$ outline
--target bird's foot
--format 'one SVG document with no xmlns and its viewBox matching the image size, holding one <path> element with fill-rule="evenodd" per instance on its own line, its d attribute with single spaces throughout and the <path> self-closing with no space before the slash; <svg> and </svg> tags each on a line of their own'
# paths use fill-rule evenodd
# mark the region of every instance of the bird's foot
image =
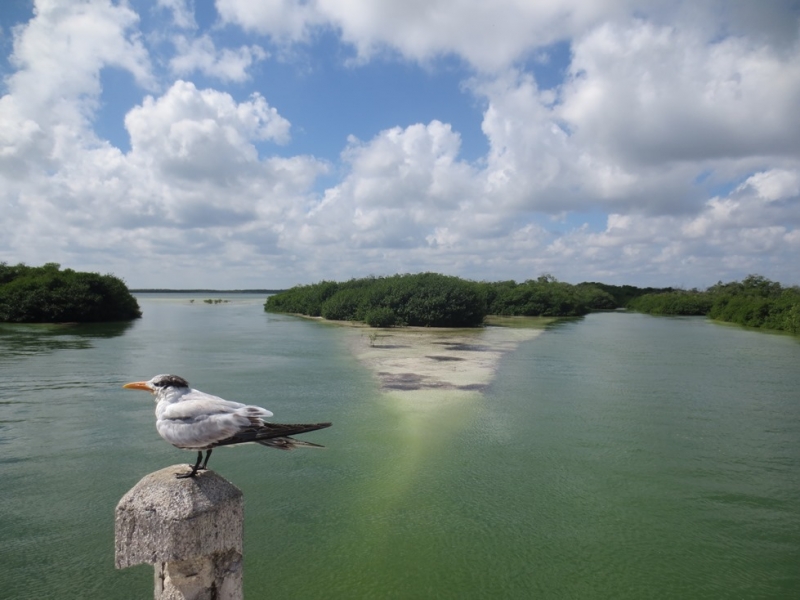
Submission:
<svg viewBox="0 0 800 600">
<path fill-rule="evenodd" d="M 193 465 L 188 466 L 192 469 L 188 473 L 180 474 L 176 474 L 175 476 L 177 479 L 192 478 L 196 476 L 199 470 L 202 470 L 202 468 L 198 468 Z"/>
<path fill-rule="evenodd" d="M 192 465 L 187 465 L 192 469 L 189 473 L 181 474 L 176 474 L 176 478 L 180 479 L 187 478 L 192 478 L 196 476 L 199 471 L 203 471 L 208 470 L 204 467 L 198 467 L 196 468 Z"/>
</svg>

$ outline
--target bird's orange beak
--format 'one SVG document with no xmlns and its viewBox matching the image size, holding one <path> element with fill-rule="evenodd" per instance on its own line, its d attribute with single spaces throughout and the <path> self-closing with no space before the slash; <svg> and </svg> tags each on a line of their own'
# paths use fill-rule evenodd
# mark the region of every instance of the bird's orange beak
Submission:
<svg viewBox="0 0 800 600">
<path fill-rule="evenodd" d="M 133 382 L 123 385 L 123 388 L 128 389 L 140 390 L 144 391 L 153 392 L 152 388 L 148 384 L 148 383 L 144 381 L 138 382 Z"/>
</svg>

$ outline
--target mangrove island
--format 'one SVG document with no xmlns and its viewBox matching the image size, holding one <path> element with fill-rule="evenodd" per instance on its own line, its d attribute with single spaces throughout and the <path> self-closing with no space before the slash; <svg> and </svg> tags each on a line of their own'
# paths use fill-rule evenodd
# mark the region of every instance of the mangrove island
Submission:
<svg viewBox="0 0 800 600">
<path fill-rule="evenodd" d="M 657 315 L 707 316 L 715 320 L 753 327 L 800 334 L 800 288 L 783 286 L 759 275 L 750 275 L 740 282 L 718 283 L 704 291 L 613 285 L 595 282 L 568 284 L 548 275 L 520 283 L 514 281 L 478 282 L 429 272 L 417 274 L 401 274 L 385 277 L 368 277 L 341 282 L 329 281 L 297 286 L 269 297 L 264 306 L 266 311 L 324 318 L 328 320 L 362 322 L 372 327 L 416 326 L 429 327 L 476 327 L 482 325 L 487 316 L 579 317 L 598 310 L 626 309 Z"/>
<path fill-rule="evenodd" d="M 127 321 L 139 318 L 142 314 L 137 301 L 131 294 L 122 280 L 112 275 L 104 275 L 67 269 L 61 270 L 58 263 L 48 263 L 40 267 L 33 267 L 22 264 L 12 266 L 0 261 L 0 322 L 36 323 L 97 322 Z"/>
</svg>

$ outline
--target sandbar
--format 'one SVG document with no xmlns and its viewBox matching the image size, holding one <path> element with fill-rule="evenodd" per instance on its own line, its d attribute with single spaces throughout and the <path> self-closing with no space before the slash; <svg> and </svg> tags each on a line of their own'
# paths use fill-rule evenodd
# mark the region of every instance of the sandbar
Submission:
<svg viewBox="0 0 800 600">
<path fill-rule="evenodd" d="M 545 319 L 503 320 L 503 325 L 464 329 L 410 327 L 383 329 L 353 328 L 348 338 L 348 346 L 354 355 L 376 378 L 383 393 L 404 397 L 419 396 L 421 391 L 429 399 L 431 391 L 447 392 L 447 397 L 483 393 L 492 381 L 502 356 L 516 349 L 520 343 L 533 339 L 543 332 Z"/>
</svg>

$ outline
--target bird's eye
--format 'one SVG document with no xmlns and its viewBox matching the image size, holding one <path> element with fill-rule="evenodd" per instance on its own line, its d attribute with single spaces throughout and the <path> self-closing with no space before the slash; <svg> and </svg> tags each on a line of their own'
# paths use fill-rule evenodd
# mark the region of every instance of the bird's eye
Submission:
<svg viewBox="0 0 800 600">
<path fill-rule="evenodd" d="M 152 385 L 157 388 L 161 389 L 171 387 L 188 387 L 188 382 L 182 378 L 178 376 L 172 375 L 164 376 L 157 379 L 153 380 Z"/>
</svg>

